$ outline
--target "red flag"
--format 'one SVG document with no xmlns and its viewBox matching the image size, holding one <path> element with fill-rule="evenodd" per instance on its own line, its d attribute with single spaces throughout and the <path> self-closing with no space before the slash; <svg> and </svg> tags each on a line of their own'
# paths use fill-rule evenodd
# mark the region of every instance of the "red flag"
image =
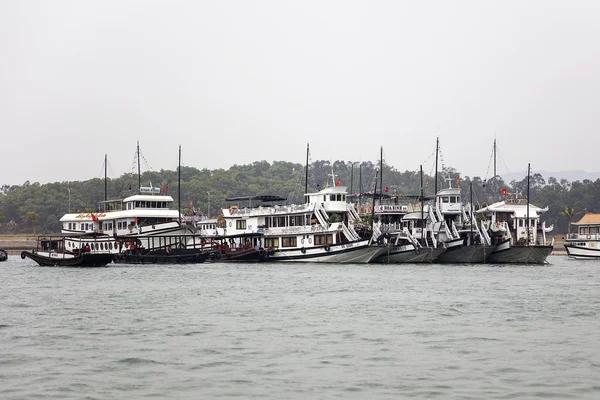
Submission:
<svg viewBox="0 0 600 400">
<path fill-rule="evenodd" d="M 507 189 L 506 188 L 503 188 L 501 189 L 501 193 L 504 197 L 507 193 Z"/>
<path fill-rule="evenodd" d="M 98 217 L 96 216 L 92 213 L 91 212 L 91 217 L 94 222 L 98 222 Z"/>
<path fill-rule="evenodd" d="M 336 183 L 336 186 L 341 186 L 341 178 L 339 178 Z"/>
<path fill-rule="evenodd" d="M 388 192 L 389 191 L 389 187 L 387 185 L 384 190 L 386 191 L 384 192 Z"/>
</svg>

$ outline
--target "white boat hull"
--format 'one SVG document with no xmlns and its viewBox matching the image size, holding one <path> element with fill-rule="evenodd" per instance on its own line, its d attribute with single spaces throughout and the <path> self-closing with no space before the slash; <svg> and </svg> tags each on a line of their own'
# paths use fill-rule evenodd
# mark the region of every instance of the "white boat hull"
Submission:
<svg viewBox="0 0 600 400">
<path fill-rule="evenodd" d="M 297 248 L 286 250 L 280 249 L 272 251 L 269 256 L 269 261 L 288 262 L 336 263 L 354 263 L 359 264 L 368 263 L 372 261 L 386 249 L 384 248 L 369 245 L 370 240 L 362 240 L 362 241 L 325 246 L 320 246 L 304 248 Z"/>
</svg>

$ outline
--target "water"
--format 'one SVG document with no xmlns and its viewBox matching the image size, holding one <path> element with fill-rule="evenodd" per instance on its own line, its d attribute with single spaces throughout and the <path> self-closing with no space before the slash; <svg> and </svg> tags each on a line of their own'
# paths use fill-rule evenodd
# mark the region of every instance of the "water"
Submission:
<svg viewBox="0 0 600 400">
<path fill-rule="evenodd" d="M 600 398 L 600 262 L 568 260 L 565 256 L 550 256 L 551 266 L 368 265 L 208 264 L 173 266 L 113 266 L 97 269 L 34 267 L 31 261 L 14 256 L 0 266 L 0 399 L 34 399 L 247 398 L 301 399 L 312 398 L 377 399 L 418 398 L 475 399 Z"/>
</svg>

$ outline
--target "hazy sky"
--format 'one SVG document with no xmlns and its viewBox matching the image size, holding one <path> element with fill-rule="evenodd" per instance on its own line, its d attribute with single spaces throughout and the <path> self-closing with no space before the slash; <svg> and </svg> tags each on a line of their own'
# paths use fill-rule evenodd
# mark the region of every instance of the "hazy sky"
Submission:
<svg viewBox="0 0 600 400">
<path fill-rule="evenodd" d="M 304 163 L 306 144 L 311 143 L 311 160 L 377 161 L 382 145 L 385 161 L 402 171 L 415 170 L 433 153 L 438 136 L 445 163 L 470 176 L 487 177 L 494 136 L 500 149 L 499 173 L 525 171 L 529 162 L 533 171 L 597 170 L 600 117 L 600 1 L 185 1 L 0 1 L 0 128 L 3 143 L 0 161 L 0 185 L 103 178 L 102 162 L 107 153 L 112 178 L 131 171 L 137 139 L 152 170 L 177 168 L 178 145 L 182 146 L 183 165 L 212 169 L 264 160 L 277 160 Z"/>
</svg>

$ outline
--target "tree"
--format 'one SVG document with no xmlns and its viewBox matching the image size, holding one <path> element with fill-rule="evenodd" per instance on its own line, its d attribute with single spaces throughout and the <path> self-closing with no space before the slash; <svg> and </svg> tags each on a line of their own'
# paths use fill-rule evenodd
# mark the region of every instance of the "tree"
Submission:
<svg viewBox="0 0 600 400">
<path fill-rule="evenodd" d="M 571 222 L 573 217 L 575 213 L 575 211 L 573 207 L 565 206 L 563 210 L 560 213 L 568 218 L 568 233 L 570 233 Z"/>
<path fill-rule="evenodd" d="M 30 211 L 31 212 L 27 212 L 24 219 L 31 224 L 33 231 L 34 235 L 36 233 L 35 230 L 35 223 L 39 220 L 39 216 L 36 212 Z"/>
</svg>

